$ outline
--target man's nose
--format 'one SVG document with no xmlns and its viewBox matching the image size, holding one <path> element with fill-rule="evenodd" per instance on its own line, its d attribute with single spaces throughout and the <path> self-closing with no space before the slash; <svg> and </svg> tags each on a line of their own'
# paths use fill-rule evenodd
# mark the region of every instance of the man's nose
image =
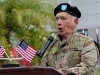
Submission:
<svg viewBox="0 0 100 75">
<path fill-rule="evenodd" d="M 56 21 L 57 25 L 60 25 L 62 21 L 60 20 L 62 19 L 59 19 Z"/>
</svg>

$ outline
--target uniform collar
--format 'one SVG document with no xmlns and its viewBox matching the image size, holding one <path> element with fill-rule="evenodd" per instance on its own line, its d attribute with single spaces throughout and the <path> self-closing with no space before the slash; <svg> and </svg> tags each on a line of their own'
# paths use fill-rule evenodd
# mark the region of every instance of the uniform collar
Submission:
<svg viewBox="0 0 100 75">
<path fill-rule="evenodd" d="M 75 31 L 69 35 L 66 39 L 66 42 L 64 43 L 68 43 L 68 42 L 73 40 L 72 36 L 76 34 L 76 31 Z M 59 33 L 57 36 L 57 40 L 60 41 L 61 41 L 61 37 Z"/>
</svg>

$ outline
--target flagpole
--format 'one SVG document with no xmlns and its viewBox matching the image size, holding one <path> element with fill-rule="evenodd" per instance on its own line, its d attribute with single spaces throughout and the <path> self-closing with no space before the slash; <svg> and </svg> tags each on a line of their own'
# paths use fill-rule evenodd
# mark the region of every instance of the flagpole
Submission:
<svg viewBox="0 0 100 75">
<path fill-rule="evenodd" d="M 6 55 L 9 59 L 12 64 L 12 61 L 9 57 L 7 53 L 5 52 Z"/>
</svg>

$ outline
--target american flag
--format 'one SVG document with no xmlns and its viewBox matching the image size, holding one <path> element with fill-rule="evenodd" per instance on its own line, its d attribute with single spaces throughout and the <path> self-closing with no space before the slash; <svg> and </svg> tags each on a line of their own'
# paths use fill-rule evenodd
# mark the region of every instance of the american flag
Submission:
<svg viewBox="0 0 100 75">
<path fill-rule="evenodd" d="M 31 62 L 33 58 L 37 52 L 37 50 L 36 50 L 30 46 L 29 46 L 23 39 L 17 48 L 16 51 L 25 59 L 30 62 Z"/>
<path fill-rule="evenodd" d="M 2 46 L 0 46 L 0 58 L 3 58 L 5 53 L 6 53 L 6 51 L 4 47 Z"/>
</svg>

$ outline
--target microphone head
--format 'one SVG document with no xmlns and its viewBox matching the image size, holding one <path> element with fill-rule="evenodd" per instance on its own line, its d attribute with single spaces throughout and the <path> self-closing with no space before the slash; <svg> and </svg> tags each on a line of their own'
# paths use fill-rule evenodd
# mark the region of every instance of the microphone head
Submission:
<svg viewBox="0 0 100 75">
<path fill-rule="evenodd" d="M 51 35 L 48 39 L 51 43 L 54 39 Z"/>
</svg>

